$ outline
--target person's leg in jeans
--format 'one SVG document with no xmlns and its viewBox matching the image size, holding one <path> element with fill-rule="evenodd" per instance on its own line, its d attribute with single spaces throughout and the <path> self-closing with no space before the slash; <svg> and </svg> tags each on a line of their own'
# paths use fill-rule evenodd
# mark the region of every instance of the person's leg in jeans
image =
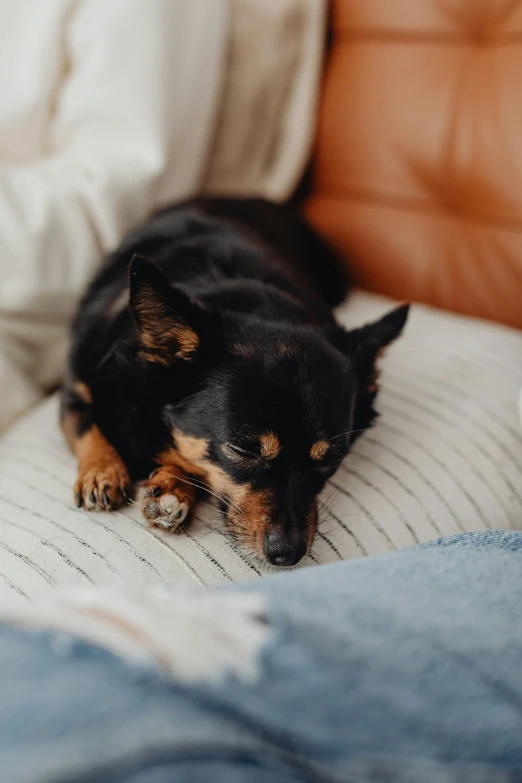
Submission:
<svg viewBox="0 0 522 783">
<path fill-rule="evenodd" d="M 484 533 L 464 536 L 381 557 L 291 572 L 186 601 L 188 619 L 175 608 L 179 597 L 138 619 L 132 636 L 154 652 L 158 668 L 130 662 L 91 644 L 51 632 L 32 632 L 3 624 L 0 633 L 0 762 L 2 782 L 95 781 L 102 783 L 249 783 L 313 781 L 488 782 L 522 780 L 522 533 Z M 166 633 L 169 622 L 178 623 L 179 632 Z M 129 622 L 122 603 L 122 629 Z"/>
</svg>

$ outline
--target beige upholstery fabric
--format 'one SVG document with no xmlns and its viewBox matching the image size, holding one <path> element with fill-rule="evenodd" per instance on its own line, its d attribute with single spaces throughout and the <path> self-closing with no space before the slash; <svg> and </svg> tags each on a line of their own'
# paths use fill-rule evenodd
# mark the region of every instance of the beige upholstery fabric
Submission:
<svg viewBox="0 0 522 783">
<path fill-rule="evenodd" d="M 323 61 L 327 4 L 324 0 L 230 0 L 230 38 L 220 106 L 209 166 L 203 184 L 204 192 L 222 194 L 261 195 L 278 201 L 288 198 L 296 187 L 308 161 L 315 127 L 318 89 Z"/>
</svg>

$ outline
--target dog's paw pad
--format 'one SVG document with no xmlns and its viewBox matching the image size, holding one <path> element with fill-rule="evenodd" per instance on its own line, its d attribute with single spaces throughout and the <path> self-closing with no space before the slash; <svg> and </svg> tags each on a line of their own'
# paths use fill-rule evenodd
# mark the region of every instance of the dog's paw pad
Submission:
<svg viewBox="0 0 522 783">
<path fill-rule="evenodd" d="M 126 468 L 123 462 L 114 461 L 99 465 L 88 464 L 79 466 L 78 478 L 74 490 L 75 503 L 78 507 L 82 507 L 87 510 L 102 511 L 110 511 L 118 508 L 129 501 L 132 493 L 132 485 Z"/>
<path fill-rule="evenodd" d="M 185 488 L 182 484 L 176 482 L 176 478 L 167 474 L 158 473 L 141 486 L 138 495 L 138 501 L 143 514 L 150 524 L 167 532 L 181 533 L 190 525 L 190 514 L 194 496 L 189 487 Z"/>
</svg>

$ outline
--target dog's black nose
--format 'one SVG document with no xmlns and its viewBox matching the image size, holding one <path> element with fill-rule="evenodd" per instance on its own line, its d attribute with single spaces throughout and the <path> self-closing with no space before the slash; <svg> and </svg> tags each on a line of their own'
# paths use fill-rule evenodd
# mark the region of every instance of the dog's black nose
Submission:
<svg viewBox="0 0 522 783">
<path fill-rule="evenodd" d="M 266 534 L 264 547 L 266 556 L 270 563 L 277 566 L 292 566 L 297 564 L 302 558 L 306 552 L 307 547 L 305 541 L 300 538 L 294 537 L 290 537 L 278 531 L 272 531 Z"/>
</svg>

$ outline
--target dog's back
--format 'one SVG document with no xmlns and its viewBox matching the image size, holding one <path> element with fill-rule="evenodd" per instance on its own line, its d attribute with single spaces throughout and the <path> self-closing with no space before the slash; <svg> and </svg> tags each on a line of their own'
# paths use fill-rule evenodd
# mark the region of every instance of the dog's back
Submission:
<svg viewBox="0 0 522 783">
<path fill-rule="evenodd" d="M 73 331 L 76 335 L 84 333 L 100 315 L 118 313 L 118 304 L 124 302 L 128 281 L 129 263 L 134 254 L 143 255 L 157 264 L 170 282 L 197 289 L 208 289 L 230 279 L 271 283 L 310 303 L 322 317 L 345 298 L 348 288 L 346 268 L 337 253 L 290 207 L 259 199 L 200 198 L 169 208 L 152 217 L 146 224 L 130 234 L 113 254 L 109 255 L 84 297 Z"/>
</svg>

